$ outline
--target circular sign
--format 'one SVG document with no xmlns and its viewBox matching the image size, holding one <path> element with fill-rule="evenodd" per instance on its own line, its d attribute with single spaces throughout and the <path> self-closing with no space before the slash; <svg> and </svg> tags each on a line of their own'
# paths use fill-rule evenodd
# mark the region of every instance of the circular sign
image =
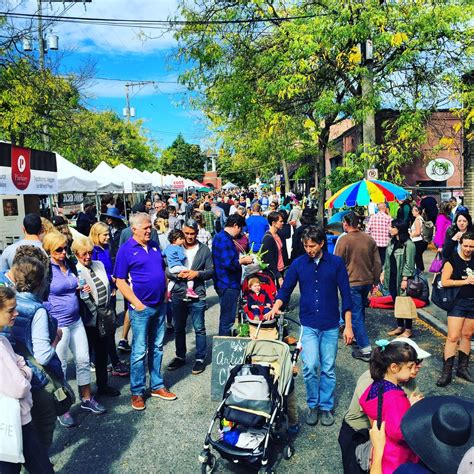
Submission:
<svg viewBox="0 0 474 474">
<path fill-rule="evenodd" d="M 449 160 L 441 158 L 439 158 L 429 162 L 426 168 L 426 173 L 428 177 L 432 180 L 437 181 L 444 181 L 450 178 L 454 175 L 455 168 L 453 163 Z"/>
<path fill-rule="evenodd" d="M 24 172 L 24 171 L 26 167 L 26 161 L 24 156 L 22 155 L 20 155 L 18 159 L 18 168 L 20 172 Z"/>
</svg>

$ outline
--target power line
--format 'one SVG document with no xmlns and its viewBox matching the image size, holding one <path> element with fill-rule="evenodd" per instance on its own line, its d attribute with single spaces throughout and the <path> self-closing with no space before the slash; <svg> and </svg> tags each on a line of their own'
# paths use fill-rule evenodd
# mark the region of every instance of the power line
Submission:
<svg viewBox="0 0 474 474">
<path fill-rule="evenodd" d="M 128 83 L 135 82 L 143 82 L 145 81 L 150 83 L 150 84 L 154 83 L 163 84 L 180 84 L 179 81 L 173 81 L 153 80 L 131 79 L 106 78 L 104 77 L 95 77 L 92 79 L 97 80 L 111 81 Z"/>
<path fill-rule="evenodd" d="M 71 23 L 80 23 L 95 24 L 103 26 L 113 26 L 133 28 L 140 28 L 155 29 L 170 28 L 178 26 L 198 26 L 215 25 L 238 24 L 275 23 L 304 19 L 308 19 L 324 15 L 306 15 L 282 17 L 256 18 L 228 20 L 156 20 L 134 19 L 99 18 L 95 17 L 81 17 L 65 16 L 59 17 L 55 15 L 42 15 L 42 19 L 56 22 Z M 28 13 L 0 12 L 0 16 L 21 19 L 33 19 L 38 17 L 37 13 Z"/>
</svg>

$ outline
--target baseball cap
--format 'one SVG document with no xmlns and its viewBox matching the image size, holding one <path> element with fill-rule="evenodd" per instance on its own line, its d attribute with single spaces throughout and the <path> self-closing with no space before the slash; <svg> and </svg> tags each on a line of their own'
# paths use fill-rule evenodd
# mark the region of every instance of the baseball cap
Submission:
<svg viewBox="0 0 474 474">
<path fill-rule="evenodd" d="M 427 358 L 431 356 L 431 354 L 424 350 L 419 347 L 412 339 L 404 337 L 399 337 L 394 339 L 390 342 L 403 342 L 408 344 L 416 350 L 418 360 L 419 359 L 423 359 Z"/>
</svg>

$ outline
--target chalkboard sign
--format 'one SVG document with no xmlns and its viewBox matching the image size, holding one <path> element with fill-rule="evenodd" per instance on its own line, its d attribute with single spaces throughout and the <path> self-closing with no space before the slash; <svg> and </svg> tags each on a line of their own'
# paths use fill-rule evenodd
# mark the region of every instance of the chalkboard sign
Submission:
<svg viewBox="0 0 474 474">
<path fill-rule="evenodd" d="M 236 365 L 243 363 L 245 349 L 250 339 L 246 338 L 219 336 L 213 336 L 212 361 L 211 386 L 211 400 L 217 401 L 222 399 L 223 391 L 229 375 L 230 370 Z"/>
</svg>

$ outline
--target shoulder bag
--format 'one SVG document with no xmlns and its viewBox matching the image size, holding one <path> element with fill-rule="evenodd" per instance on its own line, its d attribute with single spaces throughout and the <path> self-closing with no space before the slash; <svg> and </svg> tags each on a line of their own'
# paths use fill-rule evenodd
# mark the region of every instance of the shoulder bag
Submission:
<svg viewBox="0 0 474 474">
<path fill-rule="evenodd" d="M 431 301 L 437 306 L 441 309 L 449 312 L 454 306 L 461 287 L 448 287 L 446 288 L 441 285 L 441 274 L 437 274 L 433 280 Z"/>
<path fill-rule="evenodd" d="M 56 412 L 56 416 L 61 416 L 66 413 L 75 402 L 75 397 L 74 392 L 65 379 L 60 380 L 54 375 L 45 370 L 43 366 L 39 364 L 33 356 L 23 345 L 17 342 L 16 345 L 16 351 L 26 359 L 30 364 L 38 369 L 44 376 L 48 382 L 44 388 L 49 393 L 53 395 Z"/>
</svg>

